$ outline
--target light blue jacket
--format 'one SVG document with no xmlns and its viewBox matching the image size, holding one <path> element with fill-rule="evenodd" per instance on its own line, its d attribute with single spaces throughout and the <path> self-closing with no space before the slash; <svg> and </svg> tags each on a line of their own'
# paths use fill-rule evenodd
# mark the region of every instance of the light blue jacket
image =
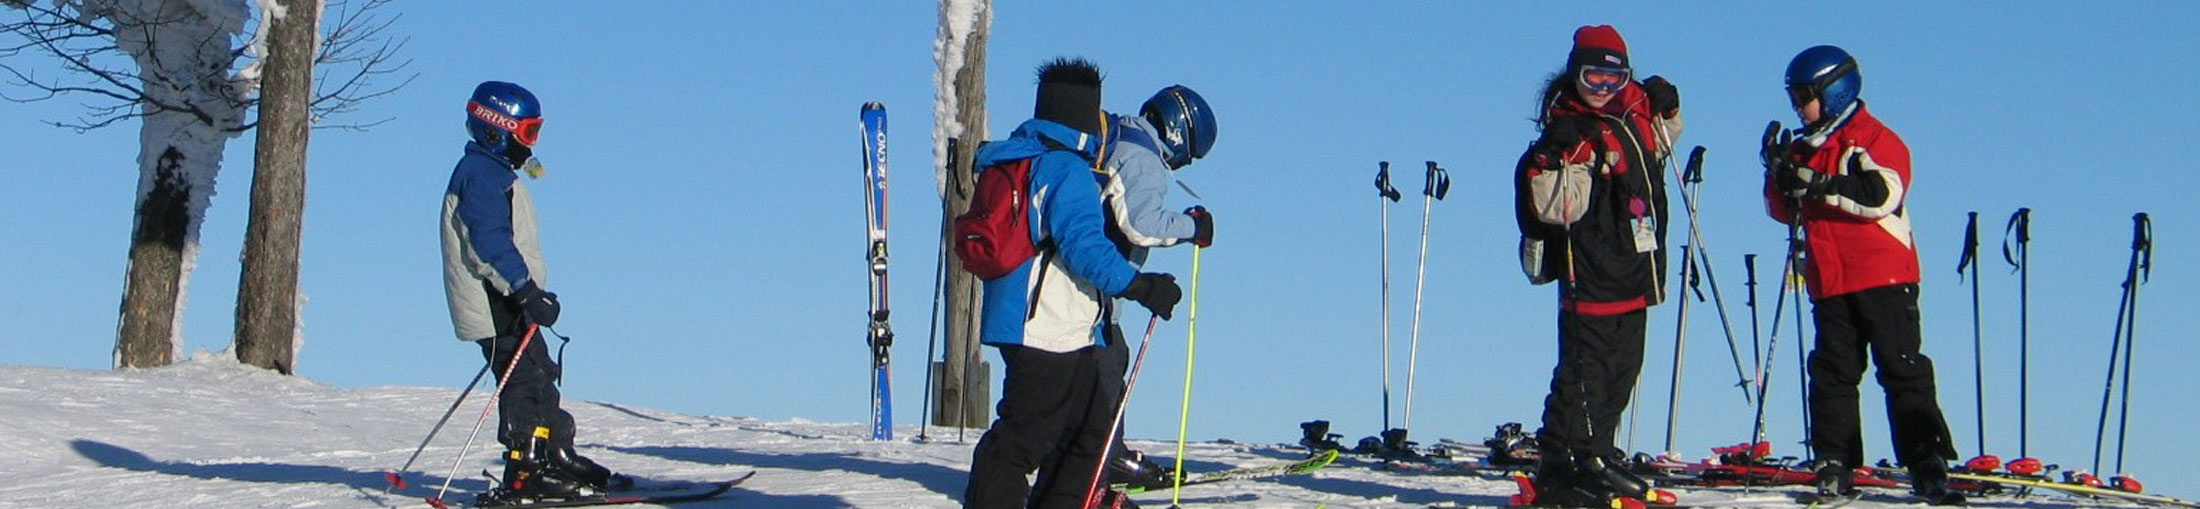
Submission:
<svg viewBox="0 0 2200 509">
<path fill-rule="evenodd" d="M 1158 143 L 1157 130 L 1140 116 L 1117 116 L 1103 168 L 1102 192 L 1110 217 L 1110 224 L 1128 245 L 1127 258 L 1135 265 L 1143 266 L 1149 248 L 1171 246 L 1191 240 L 1197 233 L 1195 220 L 1178 210 L 1170 210 L 1165 203 L 1174 179 L 1172 171 L 1165 163 L 1170 154 L 1166 145 Z"/>
<path fill-rule="evenodd" d="M 1101 302 L 1123 291 L 1137 275 L 1137 269 L 1123 258 L 1106 235 L 1106 222 L 1092 163 L 1103 146 L 1099 138 L 1051 121 L 1035 119 L 1024 122 L 1007 139 L 986 144 L 977 154 L 974 166 L 979 171 L 1002 162 L 1032 158 L 1031 219 L 1033 241 L 1041 246 L 1040 254 L 1003 277 L 984 282 L 980 335 L 981 343 L 992 345 L 1019 345 L 1060 353 L 1105 343 L 1101 330 Z"/>
</svg>

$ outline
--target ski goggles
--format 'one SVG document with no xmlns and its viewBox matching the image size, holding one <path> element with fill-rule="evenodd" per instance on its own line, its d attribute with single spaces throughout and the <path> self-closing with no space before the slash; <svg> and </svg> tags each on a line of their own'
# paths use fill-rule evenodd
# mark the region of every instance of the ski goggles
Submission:
<svg viewBox="0 0 2200 509">
<path fill-rule="evenodd" d="M 1800 108 L 1804 105 L 1818 98 L 1819 94 L 1814 89 L 1813 84 L 1796 84 L 1787 86 L 1785 90 L 1791 103 L 1791 107 Z"/>
<path fill-rule="evenodd" d="M 1625 87 L 1629 80 L 1631 73 L 1629 69 L 1620 67 L 1584 66 L 1579 70 L 1578 81 L 1585 87 L 1596 92 L 1615 93 Z"/>
<path fill-rule="evenodd" d="M 495 126 L 510 133 L 515 141 L 530 147 L 534 146 L 538 139 L 543 120 L 541 117 L 517 118 L 509 116 L 471 100 L 468 105 L 469 114 L 477 119 Z"/>
</svg>

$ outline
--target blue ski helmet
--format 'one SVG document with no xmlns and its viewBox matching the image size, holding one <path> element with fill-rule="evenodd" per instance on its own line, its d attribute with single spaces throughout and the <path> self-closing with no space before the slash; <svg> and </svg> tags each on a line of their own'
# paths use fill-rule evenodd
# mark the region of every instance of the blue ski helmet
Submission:
<svg viewBox="0 0 2200 509">
<path fill-rule="evenodd" d="M 1140 115 L 1161 131 L 1161 140 L 1171 153 L 1166 163 L 1171 169 L 1180 168 L 1191 163 L 1193 159 L 1204 157 L 1215 141 L 1216 121 L 1207 102 L 1193 90 L 1181 85 L 1173 85 L 1159 91 L 1142 105 Z"/>
<path fill-rule="evenodd" d="M 1860 94 L 1861 80 L 1855 59 L 1843 49 L 1829 45 L 1819 45 L 1807 49 L 1796 55 L 1785 71 L 1785 81 L 1792 105 L 1800 105 L 1814 98 L 1820 99 L 1823 114 L 1829 118 L 1837 116 L 1848 109 Z"/>
<path fill-rule="evenodd" d="M 539 136 L 542 121 L 540 103 L 533 94 L 521 86 L 509 82 L 486 81 L 476 87 L 467 106 L 468 118 L 466 124 L 467 131 L 474 141 L 497 153 L 506 153 L 510 148 L 509 142 L 517 142 L 519 146 L 532 147 Z"/>
</svg>

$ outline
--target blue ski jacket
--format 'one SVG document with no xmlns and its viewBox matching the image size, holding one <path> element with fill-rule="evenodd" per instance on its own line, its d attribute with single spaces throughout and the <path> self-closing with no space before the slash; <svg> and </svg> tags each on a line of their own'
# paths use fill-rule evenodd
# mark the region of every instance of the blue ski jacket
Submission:
<svg viewBox="0 0 2200 509">
<path fill-rule="evenodd" d="M 546 270 L 539 246 L 535 213 L 530 194 L 515 173 L 513 163 L 477 143 L 468 142 L 444 192 L 441 222 L 444 285 L 455 331 L 459 340 L 472 341 L 493 337 L 497 334 L 491 312 L 492 297 L 504 297 L 530 281 L 546 289 Z"/>
<path fill-rule="evenodd" d="M 1106 236 L 1106 223 L 1095 173 L 1103 148 L 1102 138 L 1050 121 L 1034 119 L 1024 122 L 1004 140 L 988 143 L 976 155 L 976 171 L 1008 161 L 1033 157 L 1030 196 L 1034 242 L 1041 246 L 1040 254 L 1003 277 L 985 282 L 981 316 L 980 341 L 990 345 L 1021 345 L 1059 354 L 1106 343 L 1101 331 L 1102 301 L 1123 291 L 1138 273 Z"/>
</svg>

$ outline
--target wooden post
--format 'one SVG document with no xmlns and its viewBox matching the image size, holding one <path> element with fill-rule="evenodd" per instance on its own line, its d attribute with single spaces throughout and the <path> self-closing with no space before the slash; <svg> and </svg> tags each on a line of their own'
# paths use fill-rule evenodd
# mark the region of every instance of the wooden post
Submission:
<svg viewBox="0 0 2200 509">
<path fill-rule="evenodd" d="M 942 173 L 943 213 L 952 218 L 968 209 L 974 179 L 969 178 L 977 145 L 986 138 L 985 101 L 985 50 L 991 18 L 991 0 L 940 0 L 940 39 L 943 45 L 935 51 L 940 69 L 937 101 L 953 104 L 951 124 L 962 128 L 957 132 L 942 133 L 945 139 L 935 139 L 935 149 L 944 155 L 946 169 Z M 970 429 L 988 426 L 991 401 L 987 371 L 977 336 L 980 289 L 978 280 L 961 268 L 959 262 L 948 249 L 945 326 L 946 352 L 937 389 L 934 423 Z M 951 233 L 943 231 L 941 242 L 952 242 Z M 951 119 L 935 119 L 943 123 Z"/>
</svg>

